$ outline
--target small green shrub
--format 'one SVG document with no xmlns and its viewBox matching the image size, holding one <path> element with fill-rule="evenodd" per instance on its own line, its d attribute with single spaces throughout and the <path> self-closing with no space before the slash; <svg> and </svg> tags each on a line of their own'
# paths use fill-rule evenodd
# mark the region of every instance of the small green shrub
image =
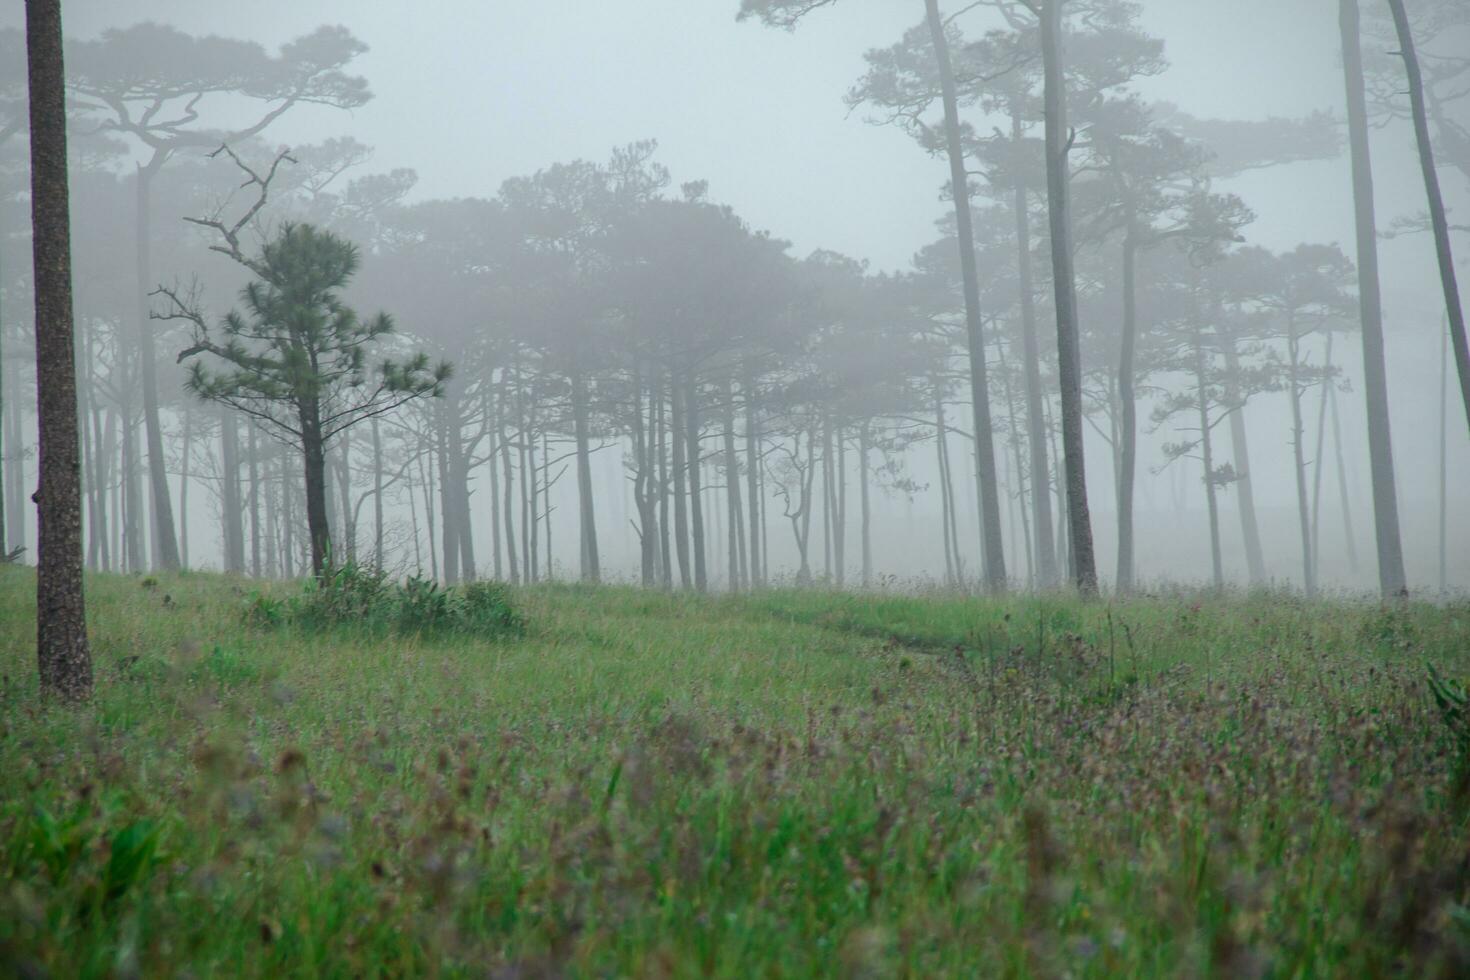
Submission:
<svg viewBox="0 0 1470 980">
<path fill-rule="evenodd" d="M 386 575 L 350 561 L 317 580 L 309 578 L 300 594 L 279 599 L 258 591 L 252 595 L 244 611 L 245 622 L 254 628 L 269 629 L 289 624 L 314 631 L 341 628 L 424 635 L 455 633 L 485 637 L 522 635 L 526 622 L 513 604 L 509 589 L 501 583 L 479 582 L 445 589 L 432 581 L 413 576 L 402 583 L 392 582 Z"/>
</svg>

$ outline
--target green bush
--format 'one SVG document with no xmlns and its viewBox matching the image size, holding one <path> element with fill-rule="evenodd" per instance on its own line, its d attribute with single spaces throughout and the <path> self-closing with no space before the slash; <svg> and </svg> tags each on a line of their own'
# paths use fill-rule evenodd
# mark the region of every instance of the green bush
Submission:
<svg viewBox="0 0 1470 980">
<path fill-rule="evenodd" d="M 399 584 L 382 573 L 349 561 L 318 579 L 308 579 L 300 594 L 279 599 L 257 591 L 244 610 L 245 622 L 254 627 L 267 629 L 289 624 L 311 630 L 350 628 L 379 632 L 426 635 L 454 633 L 484 637 L 512 636 L 524 633 L 525 620 L 515 608 L 508 588 L 501 583 L 479 582 L 444 589 L 432 581 L 413 576 Z"/>
</svg>

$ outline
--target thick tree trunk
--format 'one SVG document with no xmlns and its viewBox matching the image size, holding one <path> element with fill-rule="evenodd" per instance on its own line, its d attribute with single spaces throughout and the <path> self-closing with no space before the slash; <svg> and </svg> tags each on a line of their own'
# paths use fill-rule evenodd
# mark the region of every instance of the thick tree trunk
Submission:
<svg viewBox="0 0 1470 980">
<path fill-rule="evenodd" d="M 1080 333 L 1076 292 L 1069 195 L 1069 151 L 1072 138 L 1067 121 L 1065 79 L 1062 48 L 1062 0 L 1046 0 L 1040 15 L 1045 84 L 1046 147 L 1051 248 L 1058 338 L 1058 360 L 1061 401 L 1061 421 L 1071 563 L 1075 585 L 1084 596 L 1096 595 L 1098 586 L 1085 472 Z"/>
<path fill-rule="evenodd" d="M 1013 168 L 1013 187 L 1022 329 L 1028 444 L 1030 455 L 1031 496 L 1035 530 L 1036 576 L 1041 589 L 1054 588 L 1058 583 L 1050 493 L 1046 424 L 1043 412 L 1038 331 L 1032 263 L 1027 170 L 1023 165 Z M 1012 144 L 1019 157 L 1024 135 L 1021 100 L 1013 100 L 1012 119 Z"/>
<path fill-rule="evenodd" d="M 243 511 L 239 482 L 240 466 L 237 422 L 233 409 L 221 403 L 220 410 L 222 466 L 221 478 L 222 484 L 221 498 L 224 545 L 224 570 L 228 573 L 244 573 L 244 548 Z M 323 471 L 322 478 L 324 487 L 326 477 Z M 314 565 L 314 570 L 321 570 Z"/>
<path fill-rule="evenodd" d="M 1399 597 L 1407 594 L 1393 462 L 1378 260 L 1375 206 L 1361 46 L 1359 0 L 1339 0 L 1339 7 L 1351 155 L 1357 239 L 1360 308 L 1364 362 L 1364 378 L 1380 589 L 1383 597 Z"/>
<path fill-rule="evenodd" d="M 1315 597 L 1317 590 L 1309 518 L 1304 439 L 1305 435 L 1301 399 L 1303 394 L 1300 379 L 1300 341 L 1296 330 L 1294 316 L 1287 314 L 1288 358 L 1288 392 L 1292 413 L 1292 438 L 1300 536 L 1302 550 L 1304 590 L 1309 598 Z"/>
<path fill-rule="evenodd" d="M 180 563 L 172 512 L 163 445 L 156 367 L 156 358 L 148 295 L 154 287 L 150 268 L 151 250 L 151 182 L 164 160 L 163 154 L 156 154 L 149 164 L 137 169 L 136 259 L 139 331 L 139 348 L 141 365 L 145 432 L 149 465 L 155 567 L 176 571 Z"/>
<path fill-rule="evenodd" d="M 589 407 L 585 376 L 576 371 L 571 378 L 579 509 L 580 551 L 580 576 L 584 582 L 600 582 L 600 562 L 591 471 Z"/>
<path fill-rule="evenodd" d="M 81 484 L 73 325 L 62 25 L 59 0 L 28 0 L 26 6 L 30 126 L 33 275 L 36 321 L 39 486 L 34 498 L 38 509 L 37 650 L 41 692 L 45 695 L 71 701 L 87 700 L 92 694 L 92 668 L 87 636 L 83 588 Z"/>
<path fill-rule="evenodd" d="M 312 573 L 319 579 L 326 573 L 331 554 L 331 540 L 327 508 L 326 465 L 326 452 L 319 419 L 319 405 L 306 401 L 300 407 L 300 418 L 303 437 L 303 461 L 306 495 L 306 508 Z"/>
<path fill-rule="evenodd" d="M 1447 216 L 1434 157 L 1434 148 L 1429 129 L 1422 72 L 1404 0 L 1388 0 L 1396 28 L 1400 52 L 1405 64 L 1418 152 L 1425 188 L 1447 316 L 1449 333 L 1453 346 L 1467 424 L 1470 424 L 1470 342 L 1467 338 L 1465 318 L 1457 278 Z"/>
<path fill-rule="evenodd" d="M 1137 422 L 1136 367 L 1137 331 L 1136 274 L 1138 245 L 1132 213 L 1123 245 L 1122 289 L 1123 293 L 1123 333 L 1117 382 L 1119 428 L 1118 439 L 1118 548 L 1115 590 L 1120 595 L 1129 595 L 1135 588 L 1135 551 L 1134 508 L 1137 460 Z"/>
<path fill-rule="evenodd" d="M 946 138 L 965 298 L 971 398 L 975 444 L 975 463 L 978 486 L 980 531 L 985 588 L 994 593 L 1004 592 L 1007 586 L 994 447 L 982 323 L 979 305 L 979 288 L 967 176 L 955 85 L 947 42 L 937 0 L 926 0 L 927 21 L 940 75 Z"/>
</svg>

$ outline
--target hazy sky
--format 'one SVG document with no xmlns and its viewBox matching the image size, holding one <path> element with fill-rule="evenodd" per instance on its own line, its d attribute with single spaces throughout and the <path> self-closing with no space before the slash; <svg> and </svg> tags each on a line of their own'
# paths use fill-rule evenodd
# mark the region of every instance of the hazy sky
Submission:
<svg viewBox="0 0 1470 980">
<path fill-rule="evenodd" d="M 946 165 L 926 157 L 901 131 L 865 125 L 861 111 L 848 115 L 841 96 L 863 70 L 862 51 L 891 43 L 923 15 L 920 0 L 848 0 L 813 15 L 794 35 L 735 21 L 736 0 L 544 0 L 532 4 L 477 0 L 435 0 L 429 3 L 347 0 L 67 0 L 67 32 L 79 37 L 150 18 L 188 30 L 254 39 L 271 47 L 324 23 L 343 23 L 372 48 L 353 67 L 371 81 L 376 99 L 350 117 L 331 111 L 297 112 L 267 135 L 286 142 L 312 141 L 346 131 L 377 148 L 374 167 L 411 166 L 421 175 L 420 194 L 430 196 L 491 195 L 503 178 L 576 157 L 602 159 L 614 144 L 655 137 L 677 180 L 709 179 L 713 197 L 731 203 L 754 224 L 793 240 L 800 254 L 820 245 L 866 258 L 882 269 L 901 266 L 931 237 Z M 1148 85 L 1148 94 L 1178 102 L 1197 114 L 1260 118 L 1332 107 L 1341 101 L 1334 10 L 1331 0 L 1148 0 L 1146 26 L 1166 40 L 1174 68 Z M 1270 208 L 1254 201 L 1263 215 L 1259 234 L 1293 245 L 1303 234 L 1283 229 Z M 1336 220 L 1341 187 L 1324 187 Z M 16 23 L 19 5 L 7 5 L 4 17 Z"/>
</svg>

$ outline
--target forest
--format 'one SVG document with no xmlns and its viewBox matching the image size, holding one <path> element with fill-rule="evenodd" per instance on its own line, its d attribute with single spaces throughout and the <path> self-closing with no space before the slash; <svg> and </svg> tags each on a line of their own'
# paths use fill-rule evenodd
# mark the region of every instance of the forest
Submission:
<svg viewBox="0 0 1470 980">
<path fill-rule="evenodd" d="M 1458 0 L 1243 0 L 1236 11 L 1199 0 L 639 0 L 619 12 L 579 0 L 534 9 L 446 2 L 442 16 L 341 3 L 296 6 L 28 0 L 0 12 L 0 970 L 18 975 L 965 976 L 1459 976 L 1470 970 L 1470 367 L 1463 299 L 1470 234 L 1470 7 Z"/>
</svg>

